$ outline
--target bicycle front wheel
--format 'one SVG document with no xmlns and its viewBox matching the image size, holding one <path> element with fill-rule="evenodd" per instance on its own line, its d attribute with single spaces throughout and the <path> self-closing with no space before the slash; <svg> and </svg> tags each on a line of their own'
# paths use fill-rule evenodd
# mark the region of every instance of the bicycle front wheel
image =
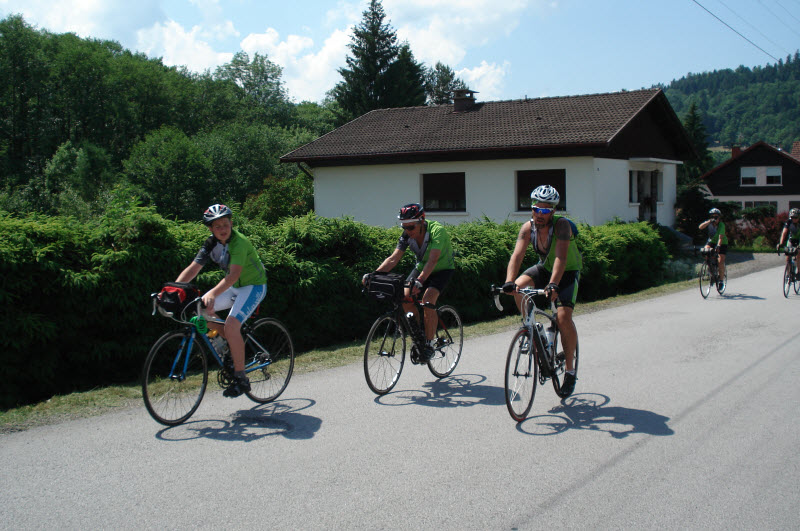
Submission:
<svg viewBox="0 0 800 531">
<path fill-rule="evenodd" d="M 376 394 L 383 395 L 389 392 L 396 384 L 403 369 L 405 353 L 405 337 L 394 315 L 386 315 L 375 321 L 367 337 L 364 355 L 364 371 L 366 380 L 369 387 Z"/>
<path fill-rule="evenodd" d="M 245 369 L 250 382 L 251 390 L 245 393 L 250 399 L 258 403 L 268 403 L 279 397 L 287 386 L 293 373 L 294 359 L 294 350 L 292 340 L 287 328 L 278 320 L 271 318 L 264 318 L 255 322 L 243 336 L 245 340 Z"/>
<path fill-rule="evenodd" d="M 796 268 L 796 264 L 793 260 L 792 263 L 792 267 L 793 271 L 792 275 L 794 290 L 795 294 L 800 294 L 800 275 L 798 275 Z"/>
<path fill-rule="evenodd" d="M 783 294 L 787 299 L 792 283 L 792 271 L 791 264 L 787 263 L 785 267 L 783 279 Z"/>
<path fill-rule="evenodd" d="M 461 319 L 455 308 L 448 306 L 442 306 L 437 309 L 438 316 L 434 350 L 434 357 L 428 361 L 429 370 L 438 378 L 442 378 L 451 374 L 459 362 L 463 345 L 463 327 Z"/>
<path fill-rule="evenodd" d="M 534 357 L 534 347 L 528 329 L 522 328 L 516 332 L 510 345 L 507 357 L 505 375 L 505 399 L 508 411 L 512 418 L 518 422 L 525 420 L 532 406 L 538 378 L 538 367 Z"/>
<path fill-rule="evenodd" d="M 206 390 L 208 378 L 206 348 L 202 341 L 190 331 L 176 331 L 165 334 L 152 347 L 145 361 L 142 372 L 142 392 L 145 405 L 152 418 L 162 424 L 170 426 L 179 424 L 187 420 L 198 408 Z"/>
<path fill-rule="evenodd" d="M 710 293 L 712 284 L 711 274 L 710 273 L 708 264 L 704 262 L 701 267 L 699 278 L 699 285 L 701 294 L 704 299 L 707 298 Z"/>
</svg>

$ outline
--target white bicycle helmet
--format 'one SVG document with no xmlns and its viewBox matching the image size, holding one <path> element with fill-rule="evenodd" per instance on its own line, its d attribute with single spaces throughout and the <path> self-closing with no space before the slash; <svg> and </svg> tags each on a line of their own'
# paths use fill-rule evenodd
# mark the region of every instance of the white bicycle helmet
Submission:
<svg viewBox="0 0 800 531">
<path fill-rule="evenodd" d="M 557 190 L 552 185 L 541 185 L 532 191 L 531 196 L 531 202 L 532 206 L 538 202 L 548 203 L 556 206 L 560 201 L 560 196 Z"/>
<path fill-rule="evenodd" d="M 712 215 L 720 215 L 721 217 L 721 211 L 717 208 L 713 208 L 709 210 L 709 214 Z"/>
<path fill-rule="evenodd" d="M 214 204 L 205 211 L 203 215 L 203 221 L 205 225 L 210 225 L 214 220 L 225 217 L 232 218 L 232 212 L 230 208 L 223 204 Z"/>
<path fill-rule="evenodd" d="M 789 217 L 795 217 L 800 216 L 800 210 L 796 208 L 792 208 L 789 212 Z"/>
</svg>

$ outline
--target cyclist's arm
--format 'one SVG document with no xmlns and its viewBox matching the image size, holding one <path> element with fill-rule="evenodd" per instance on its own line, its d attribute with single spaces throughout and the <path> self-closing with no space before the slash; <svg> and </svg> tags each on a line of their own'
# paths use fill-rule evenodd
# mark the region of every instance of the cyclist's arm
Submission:
<svg viewBox="0 0 800 531">
<path fill-rule="evenodd" d="M 429 254 L 429 257 L 417 279 L 420 282 L 424 282 L 424 280 L 428 278 L 433 270 L 434 270 L 439 258 L 441 255 L 441 249 L 432 249 Z"/>
<path fill-rule="evenodd" d="M 176 280 L 176 282 L 189 282 L 193 280 L 199 273 L 204 266 L 197 262 L 193 262 L 183 270 L 180 274 Z"/>
<path fill-rule="evenodd" d="M 526 252 L 527 248 L 530 243 L 530 222 L 527 222 L 522 225 L 516 241 L 514 250 L 510 258 L 507 268 L 506 282 L 511 282 L 515 280 Z"/>
<path fill-rule="evenodd" d="M 710 219 L 703 222 L 699 225 L 699 229 L 702 230 L 703 230 L 713 221 Z"/>
<path fill-rule="evenodd" d="M 780 240 L 778 246 L 779 247 L 783 246 L 785 243 L 787 239 L 788 235 L 788 228 L 784 227 L 781 233 Z"/>
<path fill-rule="evenodd" d="M 213 311 L 215 299 L 236 283 L 241 275 L 242 269 L 243 269 L 241 265 L 230 264 L 229 269 L 229 273 L 213 288 L 204 294 L 202 298 L 205 305 Z"/>
<path fill-rule="evenodd" d="M 391 255 L 385 259 L 382 263 L 376 270 L 378 272 L 389 272 L 398 264 L 402 257 L 405 251 L 400 249 L 395 249 Z"/>
</svg>

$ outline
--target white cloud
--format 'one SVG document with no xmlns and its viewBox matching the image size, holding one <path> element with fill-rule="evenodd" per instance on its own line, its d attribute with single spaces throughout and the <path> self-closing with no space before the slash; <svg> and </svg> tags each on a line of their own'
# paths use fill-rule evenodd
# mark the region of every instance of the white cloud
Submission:
<svg viewBox="0 0 800 531">
<path fill-rule="evenodd" d="M 202 32 L 201 27 L 195 26 L 189 33 L 180 25 L 172 20 L 165 23 L 155 23 L 152 27 L 137 31 L 138 42 L 137 49 L 151 57 L 161 57 L 165 64 L 171 66 L 185 66 L 193 71 L 200 72 L 208 69 L 213 71 L 216 67 L 232 59 L 234 53 L 216 53 L 209 44 L 198 37 Z"/>
<path fill-rule="evenodd" d="M 285 41 L 281 41 L 278 32 L 272 28 L 268 28 L 265 33 L 248 35 L 241 43 L 242 50 L 250 54 L 257 52 L 267 55 L 269 59 L 283 68 L 282 78 L 291 97 L 297 101 L 321 101 L 325 95 L 339 80 L 337 69 L 344 65 L 350 33 L 336 29 L 324 42 L 320 50 L 313 53 L 314 41 L 308 37 L 289 35 Z"/>
<path fill-rule="evenodd" d="M 494 63 L 490 64 L 483 60 L 480 65 L 474 68 L 465 68 L 456 71 L 457 76 L 464 80 L 469 88 L 479 92 L 481 101 L 487 101 L 496 100 L 500 98 L 504 88 L 506 76 L 510 73 L 510 63 L 506 60 L 501 66 Z"/>
</svg>

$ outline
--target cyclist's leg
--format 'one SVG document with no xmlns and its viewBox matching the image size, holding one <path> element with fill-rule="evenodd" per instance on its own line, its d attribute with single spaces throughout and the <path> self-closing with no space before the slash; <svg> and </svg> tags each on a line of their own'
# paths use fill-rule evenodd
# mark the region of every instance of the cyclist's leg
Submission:
<svg viewBox="0 0 800 531">
<path fill-rule="evenodd" d="M 721 245 L 718 255 L 719 271 L 719 281 L 721 282 L 725 277 L 726 259 L 727 249 L 727 245 Z"/>
<path fill-rule="evenodd" d="M 540 289 L 546 286 L 549 281 L 550 273 L 540 264 L 536 264 L 522 273 L 515 282 L 519 289 L 532 286 L 536 289 Z M 514 295 L 516 303 L 521 315 L 525 317 L 522 307 L 523 296 L 516 292 Z"/>
<path fill-rule="evenodd" d="M 422 299 L 423 303 L 435 306 L 441 294 L 455 271 L 450 269 L 432 273 L 423 286 L 424 294 Z M 433 339 L 435 335 L 438 322 L 438 316 L 435 308 L 430 308 L 426 306 L 424 309 L 425 335 L 426 340 L 429 341 Z"/>
<path fill-rule="evenodd" d="M 556 316 L 561 337 L 561 341 L 565 356 L 566 366 L 565 370 L 568 372 L 574 371 L 574 355 L 577 342 L 577 330 L 572 319 L 573 311 L 577 298 L 579 279 L 579 271 L 565 271 L 561 279 L 559 286 L 559 295 Z"/>
<path fill-rule="evenodd" d="M 235 295 L 234 301 L 225 323 L 225 336 L 230 348 L 233 361 L 235 376 L 244 377 L 244 342 L 241 333 L 241 324 L 250 317 L 266 294 L 266 284 L 243 286 L 238 288 L 230 287 L 228 291 L 234 291 Z"/>
</svg>

